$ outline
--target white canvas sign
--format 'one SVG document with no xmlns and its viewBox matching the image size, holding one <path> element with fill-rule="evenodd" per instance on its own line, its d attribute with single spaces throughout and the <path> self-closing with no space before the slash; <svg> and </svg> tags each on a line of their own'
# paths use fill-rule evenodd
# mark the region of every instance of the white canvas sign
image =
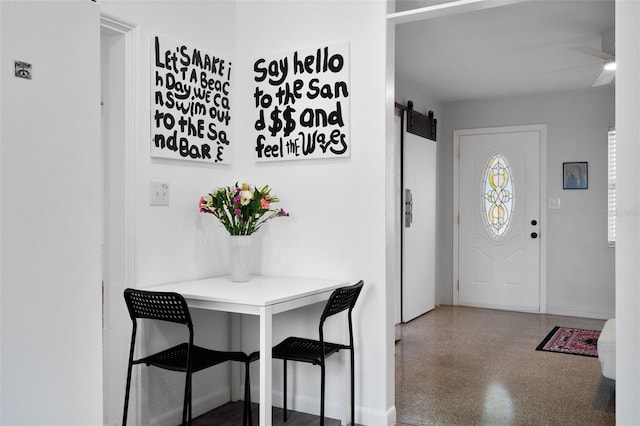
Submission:
<svg viewBox="0 0 640 426">
<path fill-rule="evenodd" d="M 231 63 L 225 59 L 185 44 L 154 35 L 152 39 L 151 77 L 151 157 L 157 157 L 215 163 L 227 163 L 230 156 L 229 147 L 231 143 L 230 120 Z"/>
<path fill-rule="evenodd" d="M 350 125 L 350 95 L 349 44 L 340 44 L 312 49 L 295 51 L 284 55 L 274 55 L 257 59 L 253 65 L 253 70 L 255 118 L 254 123 L 255 134 L 254 147 L 256 161 L 265 161 L 348 157 L 350 153 L 349 129 Z"/>
</svg>

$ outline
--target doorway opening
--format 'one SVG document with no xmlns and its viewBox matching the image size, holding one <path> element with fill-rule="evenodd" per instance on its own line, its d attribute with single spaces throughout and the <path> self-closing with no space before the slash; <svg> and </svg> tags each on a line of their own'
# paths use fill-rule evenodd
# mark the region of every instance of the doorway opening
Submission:
<svg viewBox="0 0 640 426">
<path fill-rule="evenodd" d="M 103 424 L 116 426 L 121 420 L 124 395 L 130 324 L 123 299 L 123 290 L 132 284 L 133 234 L 133 125 L 132 121 L 133 77 L 133 26 L 107 17 L 101 17 L 100 37 L 101 55 L 101 127 L 103 194 L 103 232 L 102 236 L 103 294 Z M 132 399 L 132 405 L 137 408 L 136 401 Z"/>
</svg>

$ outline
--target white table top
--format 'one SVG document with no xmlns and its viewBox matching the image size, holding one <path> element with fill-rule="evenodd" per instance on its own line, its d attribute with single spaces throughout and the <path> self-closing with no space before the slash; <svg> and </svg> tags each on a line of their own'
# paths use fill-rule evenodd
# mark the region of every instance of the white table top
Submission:
<svg viewBox="0 0 640 426">
<path fill-rule="evenodd" d="M 324 293 L 349 284 L 347 281 L 309 278 L 268 276 L 251 276 L 248 282 L 232 282 L 228 276 L 220 276 L 190 281 L 156 285 L 145 289 L 156 291 L 178 292 L 187 300 L 190 306 L 239 312 L 259 314 L 253 308 L 272 306 L 276 307 L 275 312 L 290 309 L 296 306 L 281 309 L 277 309 L 277 305 L 295 303 L 296 299 L 307 298 L 314 295 Z M 243 306 L 244 308 L 233 309 L 233 305 Z"/>
</svg>

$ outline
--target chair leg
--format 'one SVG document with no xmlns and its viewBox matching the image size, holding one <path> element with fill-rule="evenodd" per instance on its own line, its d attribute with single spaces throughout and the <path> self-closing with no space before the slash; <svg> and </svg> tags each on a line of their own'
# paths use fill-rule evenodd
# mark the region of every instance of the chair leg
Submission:
<svg viewBox="0 0 640 426">
<path fill-rule="evenodd" d="M 283 361 L 283 392 L 284 396 L 283 403 L 283 422 L 287 422 L 287 362 L 285 358 Z"/>
<path fill-rule="evenodd" d="M 350 356 L 351 366 L 350 370 L 351 388 L 351 426 L 355 426 L 355 388 L 354 357 L 354 351 L 352 347 L 350 350 Z"/>
<path fill-rule="evenodd" d="M 250 383 L 250 363 L 248 360 L 245 364 L 245 398 L 244 403 L 243 426 L 252 426 L 251 396 Z"/>
<path fill-rule="evenodd" d="M 126 426 L 127 423 L 128 405 L 130 393 L 130 387 L 132 370 L 132 366 L 131 362 L 129 362 L 126 382 L 125 397 L 124 405 L 124 409 L 122 425 Z"/>
<path fill-rule="evenodd" d="M 191 385 L 191 381 L 190 372 L 186 372 L 185 383 L 184 400 L 183 404 L 182 425 L 190 424 L 190 418 L 191 420 L 190 411 L 190 403 L 191 397 L 190 393 Z M 189 422 L 187 422 L 187 413 L 189 410 Z"/>
<path fill-rule="evenodd" d="M 325 366 L 324 361 L 323 359 L 321 365 L 320 363 L 321 371 L 321 397 L 320 404 L 321 402 L 320 413 L 320 426 L 324 426 L 324 414 L 325 406 L 324 408 L 325 390 Z"/>
</svg>

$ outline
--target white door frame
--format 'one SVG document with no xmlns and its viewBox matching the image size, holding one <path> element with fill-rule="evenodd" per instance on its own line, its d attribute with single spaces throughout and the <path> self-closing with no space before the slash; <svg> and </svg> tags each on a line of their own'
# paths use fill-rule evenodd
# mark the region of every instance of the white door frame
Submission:
<svg viewBox="0 0 640 426">
<path fill-rule="evenodd" d="M 536 125 L 517 126 L 455 130 L 453 134 L 453 232 L 453 304 L 458 306 L 459 302 L 459 210 L 459 174 L 460 160 L 459 156 L 460 150 L 459 142 L 460 136 L 471 134 L 506 133 L 510 132 L 535 131 L 540 132 L 540 225 L 540 264 L 539 268 L 540 286 L 539 299 L 540 313 L 546 313 L 546 295 L 547 291 L 546 282 L 546 257 L 547 205 L 546 201 L 547 185 L 547 160 L 546 151 L 547 147 L 546 124 Z"/>
<path fill-rule="evenodd" d="M 119 82 L 121 86 L 109 89 L 113 97 L 117 91 L 122 99 L 123 109 L 115 108 L 108 112 L 112 119 L 107 126 L 107 134 L 111 136 L 102 143 L 114 148 L 119 154 L 110 156 L 104 150 L 102 154 L 104 190 L 108 191 L 113 205 L 118 207 L 109 209 L 107 205 L 103 205 L 103 228 L 107 228 L 103 236 L 103 341 L 104 407 L 103 419 L 105 424 L 116 425 L 121 423 L 131 324 L 128 316 L 122 317 L 124 302 L 122 294 L 124 288 L 132 286 L 134 281 L 134 184 L 135 158 L 134 93 L 135 69 L 134 54 L 135 26 L 116 18 L 112 18 L 103 14 L 100 21 L 101 30 L 118 37 L 122 37 L 123 49 L 116 54 L 117 65 L 123 72 L 123 81 Z M 129 404 L 132 423 L 140 424 L 140 395 L 134 390 L 139 388 L 139 376 L 134 375 L 132 382 L 132 390 Z M 113 189 L 108 180 L 109 170 L 116 170 L 123 173 L 122 185 Z M 107 199 L 107 194 L 103 194 L 103 200 Z"/>
</svg>

